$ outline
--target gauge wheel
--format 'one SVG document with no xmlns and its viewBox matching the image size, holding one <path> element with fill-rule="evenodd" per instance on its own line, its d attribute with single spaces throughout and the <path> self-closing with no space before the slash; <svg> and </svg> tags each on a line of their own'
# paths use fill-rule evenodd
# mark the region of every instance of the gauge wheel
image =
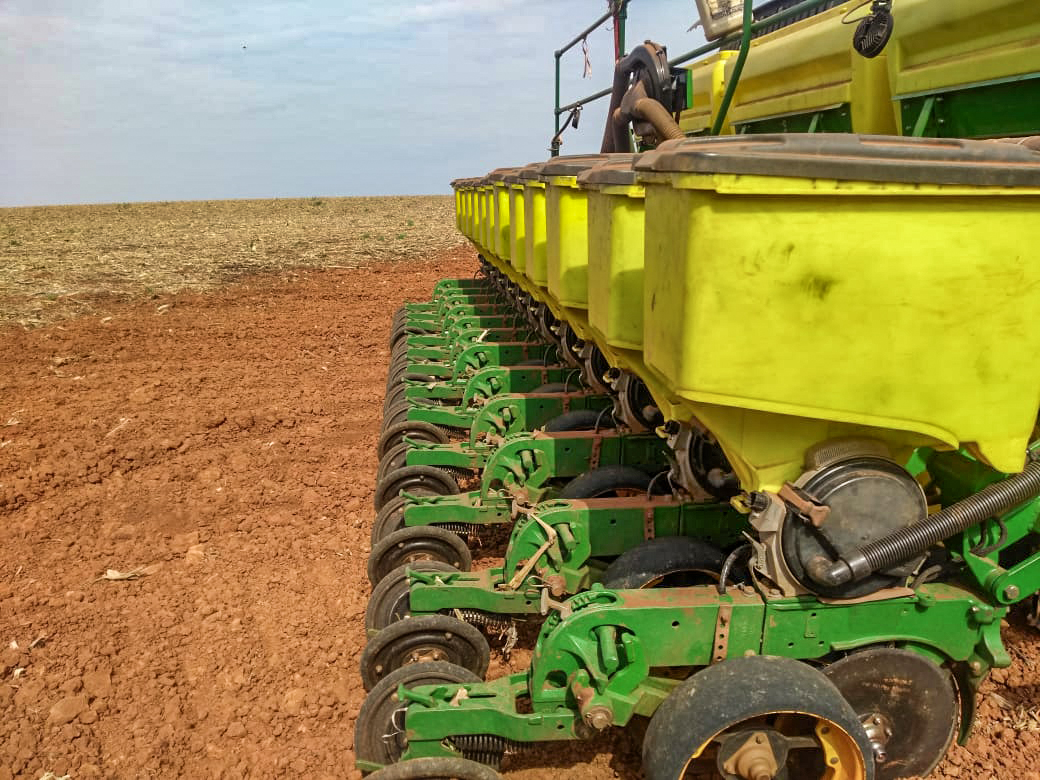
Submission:
<svg viewBox="0 0 1040 780">
<path fill-rule="evenodd" d="M 681 536 L 655 538 L 626 551 L 611 563 L 603 573 L 601 582 L 605 587 L 613 589 L 642 589 L 660 587 L 686 587 L 717 583 L 725 558 L 721 550 L 703 541 Z"/>
<path fill-rule="evenodd" d="M 405 527 L 404 512 L 409 500 L 403 496 L 396 496 L 388 501 L 377 513 L 371 529 L 371 543 L 373 547 L 382 539 L 392 533 Z"/>
<path fill-rule="evenodd" d="M 797 778 L 801 780 L 872 780 L 876 777 L 871 745 L 854 709 L 823 673 L 797 660 L 769 655 L 729 659 L 697 672 L 673 690 L 651 718 L 643 744 L 643 765 L 647 780 L 679 780 L 683 778 Z"/>
<path fill-rule="evenodd" d="M 565 485 L 560 494 L 560 499 L 585 499 L 645 495 L 650 487 L 652 477 L 641 469 L 623 465 L 612 465 L 593 469 L 575 478 Z"/>
<path fill-rule="evenodd" d="M 612 430 L 617 428 L 611 410 L 596 410 L 580 409 L 570 411 L 551 419 L 543 426 L 543 430 L 550 433 L 557 432 L 585 431 L 598 430 Z"/>
<path fill-rule="evenodd" d="M 387 475 L 406 466 L 408 452 L 414 448 L 406 442 L 402 441 L 390 449 L 380 459 L 377 470 L 376 477 L 377 484 L 385 479 Z"/>
</svg>

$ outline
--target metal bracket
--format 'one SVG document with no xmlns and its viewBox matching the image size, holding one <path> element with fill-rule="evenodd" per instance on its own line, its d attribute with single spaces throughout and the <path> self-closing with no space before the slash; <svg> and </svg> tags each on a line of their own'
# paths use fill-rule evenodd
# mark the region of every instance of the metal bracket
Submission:
<svg viewBox="0 0 1040 780">
<path fill-rule="evenodd" d="M 712 663 L 717 663 L 725 660 L 728 654 L 728 646 L 731 622 L 732 610 L 732 604 L 726 603 L 722 603 L 719 607 L 715 629 Z"/>
<path fill-rule="evenodd" d="M 821 528 L 829 517 L 830 507 L 817 501 L 807 493 L 789 482 L 785 482 L 778 494 L 781 499 L 795 508 L 798 512 L 806 517 L 815 528 Z"/>
<path fill-rule="evenodd" d="M 602 445 L 602 437 L 597 436 L 592 440 L 591 449 L 589 460 L 589 469 L 591 470 L 599 467 Z"/>
<path fill-rule="evenodd" d="M 645 540 L 651 540 L 655 538 L 656 533 L 654 517 L 655 515 L 653 507 L 647 507 L 644 511 L 644 536 Z"/>
</svg>

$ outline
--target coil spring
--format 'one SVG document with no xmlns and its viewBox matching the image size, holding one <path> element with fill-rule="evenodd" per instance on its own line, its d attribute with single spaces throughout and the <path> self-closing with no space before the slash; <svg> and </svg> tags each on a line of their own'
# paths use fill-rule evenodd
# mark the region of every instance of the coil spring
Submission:
<svg viewBox="0 0 1040 780">
<path fill-rule="evenodd" d="M 471 538 L 479 538 L 478 530 L 481 526 L 465 523 L 436 523 L 437 527 L 442 528 L 462 537 Z"/>
<path fill-rule="evenodd" d="M 474 476 L 473 471 L 457 467 L 449 466 L 438 466 L 441 470 L 450 475 L 457 481 L 470 479 Z"/>
<path fill-rule="evenodd" d="M 453 737 L 450 740 L 456 748 L 460 750 L 465 758 L 490 766 L 496 770 L 500 768 L 502 757 L 508 754 L 517 754 L 523 748 L 521 744 L 496 735 L 484 734 L 477 735 L 461 735 Z"/>
<path fill-rule="evenodd" d="M 512 621 L 508 617 L 494 613 L 486 612 L 481 610 L 468 608 L 452 610 L 452 613 L 457 617 L 465 622 L 475 626 L 481 626 L 490 628 L 494 630 L 507 630 L 511 625 Z"/>
</svg>

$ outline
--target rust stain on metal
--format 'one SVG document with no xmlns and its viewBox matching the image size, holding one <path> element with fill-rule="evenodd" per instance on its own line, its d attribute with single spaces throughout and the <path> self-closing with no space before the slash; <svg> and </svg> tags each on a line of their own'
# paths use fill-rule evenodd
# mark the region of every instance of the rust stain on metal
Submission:
<svg viewBox="0 0 1040 780">
<path fill-rule="evenodd" d="M 725 659 L 728 653 L 728 646 L 731 623 L 732 611 L 732 604 L 720 604 L 716 621 L 714 641 L 712 655 L 712 663 L 717 663 Z"/>
</svg>

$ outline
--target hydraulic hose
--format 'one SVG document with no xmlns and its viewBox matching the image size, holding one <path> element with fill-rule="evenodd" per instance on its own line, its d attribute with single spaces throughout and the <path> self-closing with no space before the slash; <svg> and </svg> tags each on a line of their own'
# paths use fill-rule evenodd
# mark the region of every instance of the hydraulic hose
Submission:
<svg viewBox="0 0 1040 780">
<path fill-rule="evenodd" d="M 664 48 L 648 41 L 638 46 L 616 64 L 605 128 L 601 146 L 601 153 L 630 152 L 631 148 L 626 126 L 623 134 L 619 132 L 618 125 L 631 119 L 635 98 L 660 97 L 666 102 L 671 102 L 670 72 Z M 639 77 L 631 84 L 633 74 L 638 73 Z M 635 88 L 636 94 L 631 94 Z"/>
<path fill-rule="evenodd" d="M 680 139 L 685 137 L 685 135 L 666 107 L 653 98 L 646 97 L 636 101 L 632 112 L 634 116 L 650 123 L 661 137 L 666 140 Z"/>
<path fill-rule="evenodd" d="M 909 560 L 924 552 L 933 545 L 953 535 L 964 531 L 988 518 L 999 516 L 1013 508 L 1040 495 L 1040 463 L 1031 461 L 1022 472 L 1007 479 L 993 484 L 921 521 L 887 535 L 833 561 L 820 556 L 809 562 L 806 573 L 819 584 L 833 587 L 860 580 L 875 572 L 885 570 Z"/>
</svg>

